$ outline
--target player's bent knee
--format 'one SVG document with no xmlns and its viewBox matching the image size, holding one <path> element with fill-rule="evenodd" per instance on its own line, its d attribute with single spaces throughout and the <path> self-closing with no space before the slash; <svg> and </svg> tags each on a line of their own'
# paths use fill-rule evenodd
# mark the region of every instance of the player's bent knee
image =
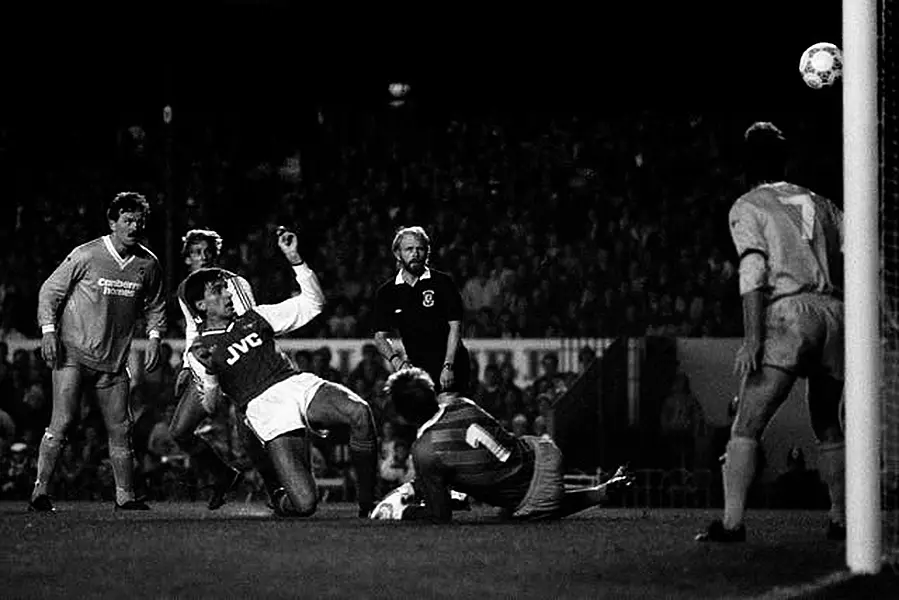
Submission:
<svg viewBox="0 0 899 600">
<path fill-rule="evenodd" d="M 64 437 L 74 420 L 70 415 L 53 413 L 50 425 L 46 428 L 47 433 L 52 432 L 54 436 Z"/>
<path fill-rule="evenodd" d="M 373 414 L 370 407 L 367 402 L 357 397 L 350 396 L 351 404 L 351 408 L 348 412 L 351 428 L 357 431 L 371 432 L 375 431 Z"/>
<path fill-rule="evenodd" d="M 65 428 L 61 429 L 50 427 L 48 427 L 45 431 L 42 438 L 42 442 L 48 445 L 64 446 L 68 440 L 65 434 Z"/>
<path fill-rule="evenodd" d="M 280 507 L 281 511 L 292 516 L 305 517 L 313 515 L 317 509 L 318 500 L 316 496 L 304 493 L 298 494 L 291 494 L 289 493 L 280 499 Z"/>
<path fill-rule="evenodd" d="M 119 447 L 127 446 L 130 442 L 131 432 L 131 422 L 127 420 L 111 425 L 107 425 L 107 432 L 110 445 L 110 450 L 114 444 Z"/>
</svg>

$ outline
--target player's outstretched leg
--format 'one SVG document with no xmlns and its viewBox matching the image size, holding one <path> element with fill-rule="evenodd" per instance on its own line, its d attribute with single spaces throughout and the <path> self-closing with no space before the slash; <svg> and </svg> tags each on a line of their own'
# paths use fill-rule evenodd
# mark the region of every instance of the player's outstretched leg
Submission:
<svg viewBox="0 0 899 600">
<path fill-rule="evenodd" d="M 77 411 L 81 390 L 82 375 L 79 367 L 73 365 L 54 369 L 52 373 L 53 403 L 51 421 L 40 442 L 35 484 L 29 503 L 28 510 L 35 512 L 54 512 L 54 508 L 49 496 L 48 486 L 56 467 L 59 455 L 66 442 L 65 435 Z"/>
<path fill-rule="evenodd" d="M 710 542 L 745 542 L 746 532 L 743 520 L 747 495 L 756 473 L 758 442 L 768 423 L 786 399 L 796 379 L 795 375 L 774 367 L 764 366 L 748 376 L 737 407 L 737 413 L 731 429 L 731 438 L 728 443 L 722 468 L 725 502 L 723 519 L 712 522 L 706 531 L 694 537 L 697 541 Z"/>
<path fill-rule="evenodd" d="M 129 406 L 129 392 L 130 382 L 125 372 L 116 375 L 102 374 L 97 384 L 97 393 L 98 403 L 107 428 L 109 454 L 115 482 L 115 510 L 150 510 L 147 504 L 135 498 L 133 483 L 134 471 L 134 460 L 131 442 L 131 432 L 132 422 Z"/>
<path fill-rule="evenodd" d="M 375 422 L 369 405 L 363 399 L 343 385 L 328 382 L 321 386 L 307 408 L 307 418 L 310 423 L 325 428 L 337 425 L 350 425 L 350 450 L 357 481 L 357 496 L 360 517 L 367 517 L 374 507 L 377 466 L 377 442 Z"/>
<path fill-rule="evenodd" d="M 275 493 L 273 499 L 276 511 L 278 515 L 304 517 L 311 516 L 316 511 L 318 499 L 317 486 L 309 468 L 307 440 L 303 431 L 293 431 L 276 437 L 267 443 L 266 447 L 273 466 L 283 484 L 286 495 Z"/>
<path fill-rule="evenodd" d="M 188 385 L 179 400 L 169 425 L 169 431 L 173 439 L 183 451 L 189 454 L 200 470 L 211 474 L 214 482 L 212 493 L 207 505 L 210 510 L 216 510 L 224 504 L 226 495 L 238 482 L 241 473 L 229 465 L 214 448 L 193 432 L 208 415 L 202 404 L 199 390 L 193 385 Z"/>
<path fill-rule="evenodd" d="M 634 475 L 624 466 L 620 466 L 609 479 L 598 485 L 583 489 L 566 491 L 562 498 L 560 508 L 552 517 L 557 518 L 562 518 L 582 511 L 595 506 L 600 506 L 606 503 L 614 496 L 632 485 L 634 481 Z"/>
</svg>

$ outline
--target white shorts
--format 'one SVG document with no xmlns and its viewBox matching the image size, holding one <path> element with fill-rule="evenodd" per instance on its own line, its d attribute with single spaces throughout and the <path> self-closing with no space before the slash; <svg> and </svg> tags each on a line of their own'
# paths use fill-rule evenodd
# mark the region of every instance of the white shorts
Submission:
<svg viewBox="0 0 899 600">
<path fill-rule="evenodd" d="M 306 418 L 308 406 L 318 390 L 326 381 L 312 373 L 299 373 L 273 385 L 249 402 L 246 408 L 246 415 L 249 426 L 264 444 L 280 435 L 307 427 Z"/>
</svg>

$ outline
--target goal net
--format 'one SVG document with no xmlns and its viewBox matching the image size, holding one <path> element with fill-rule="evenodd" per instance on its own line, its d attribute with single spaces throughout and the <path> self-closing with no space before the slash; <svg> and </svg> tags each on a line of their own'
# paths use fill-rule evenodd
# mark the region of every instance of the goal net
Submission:
<svg viewBox="0 0 899 600">
<path fill-rule="evenodd" d="M 879 48 L 878 65 L 880 129 L 880 256 L 882 307 L 881 335 L 882 347 L 882 396 L 881 441 L 883 454 L 881 463 L 882 517 L 882 542 L 885 560 L 899 565 L 899 113 L 899 92 L 897 88 L 899 65 L 896 59 L 899 42 L 896 23 L 899 4 L 892 0 L 879 0 Z"/>
</svg>

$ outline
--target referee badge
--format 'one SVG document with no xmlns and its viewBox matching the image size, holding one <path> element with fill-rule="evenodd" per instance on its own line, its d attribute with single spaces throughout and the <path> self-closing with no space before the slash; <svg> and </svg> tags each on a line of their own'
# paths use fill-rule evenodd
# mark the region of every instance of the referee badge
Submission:
<svg viewBox="0 0 899 600">
<path fill-rule="evenodd" d="M 434 304 L 434 290 L 424 290 L 423 293 L 423 307 L 432 307 Z"/>
</svg>

